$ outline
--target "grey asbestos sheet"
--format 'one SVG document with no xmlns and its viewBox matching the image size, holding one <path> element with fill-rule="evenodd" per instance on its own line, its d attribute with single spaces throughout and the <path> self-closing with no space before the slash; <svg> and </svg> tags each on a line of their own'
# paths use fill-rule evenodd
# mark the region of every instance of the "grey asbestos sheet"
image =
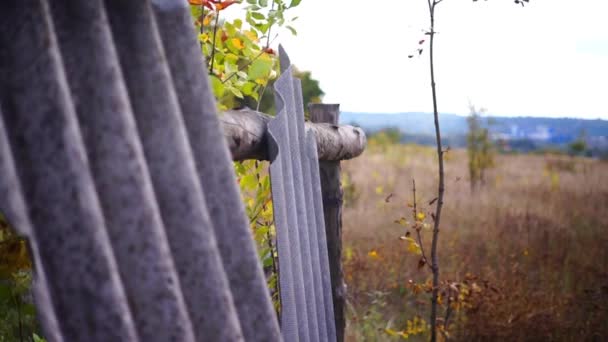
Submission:
<svg viewBox="0 0 608 342">
<path fill-rule="evenodd" d="M 267 287 L 238 188 L 231 159 L 216 112 L 216 103 L 211 92 L 208 75 L 196 36 L 193 23 L 187 3 L 180 0 L 153 0 L 152 5 L 157 21 L 165 53 L 167 59 L 193 153 L 196 167 L 218 243 L 223 263 L 229 282 L 244 337 L 248 341 L 276 341 L 281 339 L 277 319 L 271 303 Z"/>
<path fill-rule="evenodd" d="M 309 209 L 313 211 L 316 222 L 315 226 L 318 246 L 319 259 L 319 263 L 321 271 L 321 286 L 325 313 L 327 337 L 327 341 L 337 341 L 336 332 L 332 293 L 327 239 L 325 223 L 323 211 L 322 193 L 319 166 L 319 161 L 317 151 L 316 140 L 312 131 L 307 131 L 306 137 L 307 141 L 307 153 L 309 160 L 311 183 L 310 189 L 312 192 L 312 199 L 313 207 Z"/>
<path fill-rule="evenodd" d="M 307 212 L 306 189 L 307 185 L 303 170 L 306 159 L 302 152 L 306 150 L 304 135 L 304 118 L 299 82 L 293 78 L 290 63 L 284 51 L 280 47 L 282 75 L 275 83 L 275 101 L 277 105 L 277 116 L 269 124 L 269 130 L 272 139 L 276 145 L 278 154 L 273 156 L 270 169 L 272 185 L 278 189 L 272 193 L 275 212 L 280 219 L 276 219 L 279 256 L 282 264 L 280 282 L 283 287 L 293 288 L 293 293 L 285 293 L 282 303 L 295 302 L 295 309 L 283 305 L 283 320 L 290 323 L 290 327 L 283 326 L 284 337 L 295 336 L 304 341 L 318 341 L 325 332 L 320 329 L 318 311 L 323 304 L 320 300 L 321 293 L 317 294 L 314 284 L 315 277 L 320 278 L 318 263 L 310 247 L 315 238 L 310 236 L 310 224 L 315 222 Z M 286 267 L 292 268 L 289 273 L 284 273 Z"/>
<path fill-rule="evenodd" d="M 153 189 L 136 128 L 105 11 L 101 0 L 66 0 L 51 2 L 53 19 L 68 83 L 75 100 L 75 106 L 90 164 L 114 252 L 139 336 L 145 341 L 194 341 L 192 330 L 180 289 Z"/>
<path fill-rule="evenodd" d="M 322 249 L 321 243 L 324 239 L 324 228 L 318 225 L 323 223 L 316 213 L 322 212 L 320 183 L 316 150 L 311 154 L 310 149 L 316 147 L 312 133 L 306 133 L 304 127 L 304 115 L 300 82 L 293 77 L 291 64 L 285 51 L 280 46 L 279 50 L 282 74 L 275 83 L 275 101 L 277 105 L 277 116 L 269 122 L 268 127 L 272 148 L 270 169 L 280 265 L 281 298 L 283 305 L 283 332 L 285 340 L 296 339 L 307 341 L 320 341 L 335 340 L 335 327 L 332 332 L 333 318 L 332 310 L 327 310 L 326 300 L 331 300 L 331 289 L 327 284 L 329 268 L 326 248 Z"/>
<path fill-rule="evenodd" d="M 183 294 L 186 300 L 197 341 L 240 341 L 243 337 L 212 225 L 196 170 L 192 153 L 181 113 L 155 20 L 148 3 L 143 1 L 106 0 L 106 6 L 128 91 L 156 193 L 172 252 L 179 275 Z"/>
<path fill-rule="evenodd" d="M 40 241 L 38 247 L 54 305 L 64 339 L 70 341 L 139 341 L 135 329 L 110 244 L 105 222 L 92 177 L 89 164 L 65 76 L 46 2 L 30 0 L 15 2 L 0 2 L 0 96 L 2 104 L 2 113 L 14 159 L 35 238 Z"/>
<path fill-rule="evenodd" d="M 4 194 L 0 198 L 0 210 L 5 216 L 11 226 L 18 230 L 19 234 L 28 238 L 34 262 L 33 289 L 37 311 L 37 317 L 44 330 L 47 334 L 47 340 L 61 342 L 63 339 L 51 300 L 51 296 L 36 242 L 28 215 L 16 169 L 10 148 L 7 138 L 7 132 L 3 121 L 1 107 L 0 110 L 0 194 Z"/>
</svg>

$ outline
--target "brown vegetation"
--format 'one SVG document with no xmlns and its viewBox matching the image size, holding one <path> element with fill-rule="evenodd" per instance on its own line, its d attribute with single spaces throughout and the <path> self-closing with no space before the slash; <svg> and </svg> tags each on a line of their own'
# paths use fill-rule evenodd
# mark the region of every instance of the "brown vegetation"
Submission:
<svg viewBox="0 0 608 342">
<path fill-rule="evenodd" d="M 444 297 L 460 295 L 461 303 L 454 303 L 450 321 L 449 337 L 454 340 L 471 341 L 607 340 L 608 336 L 608 203 L 608 164 L 588 159 L 550 155 L 497 155 L 495 168 L 487 170 L 485 186 L 471 194 L 468 175 L 466 150 L 451 150 L 446 155 L 446 204 L 442 221 L 442 245 L 440 249 L 442 280 L 459 283 L 458 292 L 444 293 Z M 426 323 L 418 324 L 429 315 L 428 293 L 415 285 L 429 282 L 432 276 L 427 267 L 418 268 L 420 257 L 407 251 L 407 246 L 399 237 L 405 234 L 405 227 L 394 222 L 402 217 L 411 219 L 412 179 L 416 180 L 418 209 L 426 213 L 429 228 L 423 230 L 423 247 L 429 251 L 432 223 L 430 219 L 433 206 L 428 205 L 436 195 L 436 156 L 432 148 L 409 145 L 374 144 L 371 140 L 369 149 L 359 158 L 343 163 L 343 174 L 349 179 L 345 189 L 347 207 L 344 211 L 344 268 L 348 291 L 350 317 L 348 335 L 351 340 L 390 340 L 392 331 L 409 332 L 408 339 L 428 340 Z"/>
</svg>

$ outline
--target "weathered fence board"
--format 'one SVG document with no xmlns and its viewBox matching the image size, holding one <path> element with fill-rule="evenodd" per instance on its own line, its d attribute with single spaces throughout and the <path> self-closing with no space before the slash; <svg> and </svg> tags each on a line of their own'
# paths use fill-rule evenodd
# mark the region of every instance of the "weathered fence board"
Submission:
<svg viewBox="0 0 608 342">
<path fill-rule="evenodd" d="M 89 159 L 92 173 L 123 284 L 130 302 L 132 314 L 141 340 L 194 341 L 191 323 L 187 313 L 155 197 L 132 111 L 146 115 L 145 122 L 154 120 L 154 115 L 136 106 L 141 98 L 149 100 L 140 93 L 133 94 L 133 85 L 129 83 L 131 95 L 127 90 L 116 51 L 112 33 L 101 1 L 64 0 L 51 2 L 52 16 L 69 86 L 75 102 L 75 108 Z M 126 75 L 142 68 L 146 68 L 146 75 L 154 75 L 156 71 L 151 62 L 137 66 L 129 65 L 123 69 Z M 144 51 L 154 57 L 154 49 L 135 46 L 130 55 L 136 58 Z M 133 33 L 114 35 L 116 43 Z M 141 85 L 153 84 L 147 79 L 140 77 Z M 173 143 L 172 152 L 176 155 L 180 145 Z M 170 118 L 175 116 L 165 114 L 176 111 L 163 111 L 163 116 Z M 169 229 L 174 230 L 175 226 L 165 220 Z M 156 101 L 155 105 L 162 105 L 167 101 Z M 170 93 L 159 91 L 157 95 Z M 155 63 L 157 69 L 163 64 Z M 142 24 L 136 20 L 133 24 Z"/>
<path fill-rule="evenodd" d="M 51 2 L 28 0 L 17 3 L 12 2 L 0 4 L 0 99 L 9 140 L 3 147 L 2 167 L 16 168 L 12 181 L 2 173 L 2 179 L 22 186 L 22 191 L 13 185 L 12 194 L 1 199 L 0 210 L 8 211 L 9 220 L 28 233 L 23 222 L 11 207 L 19 207 L 14 198 L 23 195 L 22 216 L 31 221 L 30 237 L 35 252 L 40 250 L 36 289 L 42 285 L 46 274 L 49 297 L 37 296 L 46 336 L 51 340 L 86 341 L 250 340 L 273 341 L 281 338 L 235 180 L 227 146 L 223 138 L 186 3 L 181 1 L 155 1 L 153 8 L 147 1 L 127 2 L 107 0 Z M 14 158 L 14 167 L 7 163 Z"/>
<path fill-rule="evenodd" d="M 25 236 L 33 237 L 34 233 L 22 195 L 21 185 L 17 174 L 7 138 L 7 133 L 2 116 L 2 111 L 0 107 L 0 176 L 0 193 L 5 199 L 6 204 L 2 207 L 5 215 L 12 218 L 12 223 L 20 235 Z M 38 249 L 35 245 L 31 249 L 33 261 L 37 268 L 33 283 L 33 292 L 39 315 L 39 321 L 48 333 L 47 340 L 62 342 L 63 338 L 61 335 L 57 318 L 51 300 L 50 292 Z"/>
<path fill-rule="evenodd" d="M 318 158 L 310 158 L 310 148 L 317 150 L 310 131 L 307 139 L 304 126 L 304 113 L 300 83 L 292 74 L 293 69 L 285 52 L 279 48 L 282 74 L 275 83 L 275 100 L 277 108 L 277 116 L 267 124 L 271 139 L 270 170 L 280 265 L 280 280 L 282 311 L 282 331 L 285 340 L 322 341 L 335 340 L 335 331 L 328 326 L 333 326 L 333 315 L 328 315 L 326 301 L 331 294 L 331 290 L 327 281 L 323 281 L 322 273 L 328 270 L 326 245 L 320 245 L 319 231 L 324 233 L 324 228 L 318 227 L 319 222 L 314 210 L 320 206 L 320 193 L 320 189 L 312 190 L 320 187 L 320 181 L 312 169 L 318 169 Z"/>
<path fill-rule="evenodd" d="M 68 341 L 138 340 L 110 245 L 101 209 L 93 183 L 72 100 L 63 71 L 63 67 L 52 25 L 50 11 L 45 2 L 31 0 L 18 2 L 1 2 L 0 7 L 1 22 L 0 37 L 0 65 L 2 69 L 2 112 L 27 208 L 35 239 L 44 242 L 37 244 L 44 270 L 53 296 L 52 301 L 57 317 L 61 317 L 62 336 Z M 83 330 L 82 326 L 89 326 L 88 332 Z"/>
<path fill-rule="evenodd" d="M 50 341 L 281 341 L 332 341 L 343 336 L 343 292 L 338 292 L 339 270 L 339 207 L 323 208 L 327 191 L 339 191 L 339 169 L 333 168 L 328 180 L 318 159 L 332 162 L 355 157 L 364 151 L 365 134 L 356 127 L 304 122 L 301 90 L 285 52 L 280 48 L 282 75 L 276 82 L 277 118 L 253 111 L 229 111 L 219 118 L 186 0 L 123 1 L 119 0 L 61 1 L 27 0 L 0 3 L 0 209 L 14 226 L 31 241 L 35 270 L 34 295 L 45 337 Z M 233 171 L 232 160 L 252 159 L 269 160 L 279 254 L 282 331 L 281 335 Z"/>
<path fill-rule="evenodd" d="M 256 248 L 252 239 L 248 221 L 238 188 L 228 148 L 224 140 L 206 70 L 199 46 L 193 31 L 192 19 L 186 1 L 170 0 L 152 0 L 165 53 L 179 102 L 199 177 L 225 269 L 243 333 L 246 341 L 271 341 L 281 339 L 275 313 L 269 298 L 269 294 L 257 256 Z"/>
</svg>

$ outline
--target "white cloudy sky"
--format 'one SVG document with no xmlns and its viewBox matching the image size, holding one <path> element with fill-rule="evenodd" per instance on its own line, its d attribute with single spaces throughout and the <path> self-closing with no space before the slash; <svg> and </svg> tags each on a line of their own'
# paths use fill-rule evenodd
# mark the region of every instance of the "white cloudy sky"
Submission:
<svg viewBox="0 0 608 342">
<path fill-rule="evenodd" d="M 437 8 L 436 64 L 440 111 L 467 114 L 469 101 L 495 115 L 563 116 L 608 119 L 608 0 L 533 0 L 524 8 L 514 4 L 512 0 L 493 0 L 474 2 L 470 0 L 444 0 Z M 424 38 L 423 31 L 428 25 L 426 0 L 303 0 L 300 6 L 291 13 L 300 17 L 295 24 L 299 36 L 293 37 L 283 32 L 277 40 L 285 46 L 293 62 L 301 69 L 310 70 L 326 93 L 324 102 L 341 104 L 342 111 L 381 112 L 431 111 L 427 53 L 420 58 L 406 58 L 417 48 L 419 39 Z"/>
</svg>

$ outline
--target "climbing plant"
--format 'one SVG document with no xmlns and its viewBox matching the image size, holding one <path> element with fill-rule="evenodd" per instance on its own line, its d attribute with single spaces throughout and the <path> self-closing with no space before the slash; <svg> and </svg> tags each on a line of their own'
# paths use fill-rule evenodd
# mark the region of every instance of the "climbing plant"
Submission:
<svg viewBox="0 0 608 342">
<path fill-rule="evenodd" d="M 298 18 L 287 18 L 287 12 L 297 6 L 301 0 L 293 0 L 288 3 L 282 0 L 248 0 L 243 3 L 230 0 L 225 1 L 213 0 L 190 0 L 192 14 L 194 18 L 202 53 L 207 63 L 214 94 L 218 101 L 220 109 L 234 108 L 247 99 L 258 102 L 265 91 L 269 82 L 277 77 L 278 71 L 278 60 L 275 50 L 269 47 L 284 27 L 294 35 L 296 31 L 290 24 Z M 240 13 L 244 13 L 244 17 L 232 18 L 235 13 L 228 13 L 230 8 L 241 9 Z"/>
<path fill-rule="evenodd" d="M 298 6 L 302 0 L 248 0 L 244 2 L 211 0 L 190 0 L 191 10 L 201 48 L 202 55 L 206 62 L 214 94 L 220 111 L 245 105 L 270 112 L 273 106 L 269 87 L 280 71 L 277 53 L 271 46 L 276 37 L 286 30 L 291 34 L 297 34 L 292 24 L 297 18 L 288 16 L 289 11 Z M 273 222 L 271 194 L 269 177 L 263 163 L 256 161 L 235 162 L 235 170 L 243 196 L 253 235 L 258 246 L 259 256 L 264 268 L 275 308 L 278 313 L 280 309 L 279 298 L 277 252 L 274 242 L 275 230 Z M 322 93 L 317 83 L 313 83 L 312 96 L 320 97 Z M 300 74 L 310 79 L 310 72 Z M 242 17 L 234 17 L 237 11 Z M 229 7 L 233 12 L 229 13 Z"/>
<path fill-rule="evenodd" d="M 30 292 L 32 273 L 32 264 L 30 259 L 26 240 L 18 236 L 9 225 L 4 216 L 0 212 L 0 342 L 17 341 L 28 341 L 37 337 L 36 333 L 40 331 L 36 320 L 35 307 Z"/>
</svg>

